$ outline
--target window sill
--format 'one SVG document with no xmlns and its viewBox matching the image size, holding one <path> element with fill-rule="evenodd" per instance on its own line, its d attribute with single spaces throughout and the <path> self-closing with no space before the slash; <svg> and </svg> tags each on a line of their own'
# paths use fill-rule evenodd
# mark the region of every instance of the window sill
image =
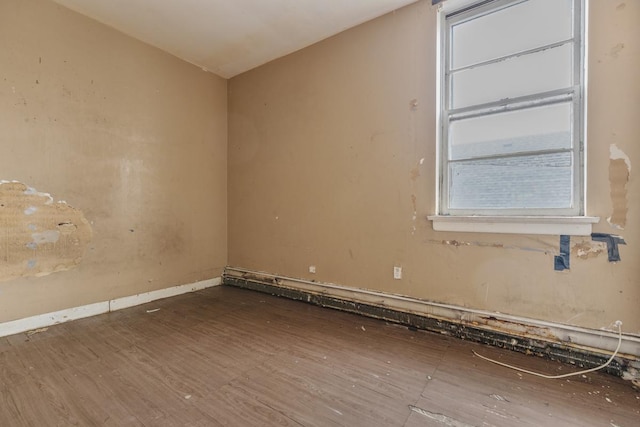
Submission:
<svg viewBox="0 0 640 427">
<path fill-rule="evenodd" d="M 592 231 L 592 224 L 599 222 L 600 217 L 576 216 L 569 217 L 507 216 L 456 216 L 434 215 L 427 218 L 433 222 L 433 230 L 440 231 L 495 233 L 527 234 L 562 235 L 590 235 Z"/>
</svg>

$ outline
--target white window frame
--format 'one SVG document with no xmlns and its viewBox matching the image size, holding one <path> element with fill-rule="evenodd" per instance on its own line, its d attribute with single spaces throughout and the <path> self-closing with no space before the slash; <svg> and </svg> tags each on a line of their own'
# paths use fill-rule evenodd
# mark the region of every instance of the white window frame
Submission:
<svg viewBox="0 0 640 427">
<path fill-rule="evenodd" d="M 443 231 L 496 232 L 506 233 L 591 235 L 591 226 L 600 219 L 586 216 L 586 66 L 587 54 L 586 45 L 588 0 L 573 0 L 575 9 L 574 18 L 574 64 L 574 86 L 560 90 L 485 104 L 480 107 L 469 107 L 456 110 L 446 110 L 449 97 L 449 77 L 445 71 L 449 55 L 447 43 L 451 22 L 457 22 L 470 13 L 478 17 L 494 8 L 529 0 L 446 0 L 438 6 L 437 109 L 437 201 L 437 214 L 429 217 L 435 230 Z M 483 116 L 497 112 L 508 111 L 536 105 L 550 105 L 561 101 L 572 102 L 574 111 L 572 160 L 573 168 L 573 207 L 569 209 L 549 209 L 455 210 L 448 207 L 448 175 L 447 151 L 448 147 L 447 134 L 449 119 L 478 115 Z"/>
</svg>

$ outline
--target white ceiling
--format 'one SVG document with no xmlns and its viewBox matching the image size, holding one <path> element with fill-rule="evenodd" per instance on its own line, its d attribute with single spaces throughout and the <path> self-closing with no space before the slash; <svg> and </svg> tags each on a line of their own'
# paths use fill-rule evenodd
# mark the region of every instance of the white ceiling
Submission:
<svg viewBox="0 0 640 427">
<path fill-rule="evenodd" d="M 305 47 L 352 27 L 414 2 L 418 0 L 53 0 L 58 3 L 221 76 L 228 78 Z"/>
</svg>

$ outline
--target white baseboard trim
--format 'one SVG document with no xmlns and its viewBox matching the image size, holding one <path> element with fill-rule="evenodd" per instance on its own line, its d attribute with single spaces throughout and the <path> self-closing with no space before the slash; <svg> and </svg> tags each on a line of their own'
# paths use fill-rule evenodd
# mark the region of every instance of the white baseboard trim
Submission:
<svg viewBox="0 0 640 427">
<path fill-rule="evenodd" d="M 93 316 L 105 313 L 109 311 L 109 302 L 106 301 L 75 307 L 54 312 L 47 313 L 11 321 L 0 323 L 0 337 L 7 336 L 46 327 L 69 321 Z"/>
<path fill-rule="evenodd" d="M 222 282 L 221 277 L 210 279 L 190 284 L 186 284 L 135 295 L 123 297 L 111 300 L 109 302 L 110 311 L 114 311 L 134 306 L 143 304 L 157 300 L 171 297 L 186 293 L 198 291 L 207 288 L 220 285 Z"/>
<path fill-rule="evenodd" d="M 214 278 L 189 284 L 180 285 L 139 294 L 91 304 L 65 309 L 59 311 L 37 315 L 11 321 L 0 323 L 0 337 L 7 336 L 46 327 L 65 322 L 84 318 L 143 304 L 157 300 L 192 292 L 219 285 L 222 283 L 221 277 Z"/>
<path fill-rule="evenodd" d="M 618 343 L 618 334 L 613 330 L 592 329 L 487 311 L 439 303 L 408 297 L 327 283 L 315 282 L 234 267 L 226 267 L 224 277 L 234 278 L 260 282 L 270 285 L 343 300 L 441 320 L 471 327 L 504 333 L 519 337 L 538 339 L 545 341 L 560 343 L 569 347 L 601 354 L 612 354 Z M 631 360 L 640 361 L 640 336 L 623 333 L 620 354 Z"/>
</svg>

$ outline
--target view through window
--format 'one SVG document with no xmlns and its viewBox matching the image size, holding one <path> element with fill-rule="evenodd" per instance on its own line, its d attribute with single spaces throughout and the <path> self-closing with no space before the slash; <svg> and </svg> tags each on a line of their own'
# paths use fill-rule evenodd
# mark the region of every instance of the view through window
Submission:
<svg viewBox="0 0 640 427">
<path fill-rule="evenodd" d="M 440 215 L 541 215 L 572 216 L 584 214 L 583 104 L 584 80 L 583 6 L 581 0 L 498 0 L 476 2 L 461 10 L 445 12 L 441 28 L 441 79 Z"/>
</svg>

